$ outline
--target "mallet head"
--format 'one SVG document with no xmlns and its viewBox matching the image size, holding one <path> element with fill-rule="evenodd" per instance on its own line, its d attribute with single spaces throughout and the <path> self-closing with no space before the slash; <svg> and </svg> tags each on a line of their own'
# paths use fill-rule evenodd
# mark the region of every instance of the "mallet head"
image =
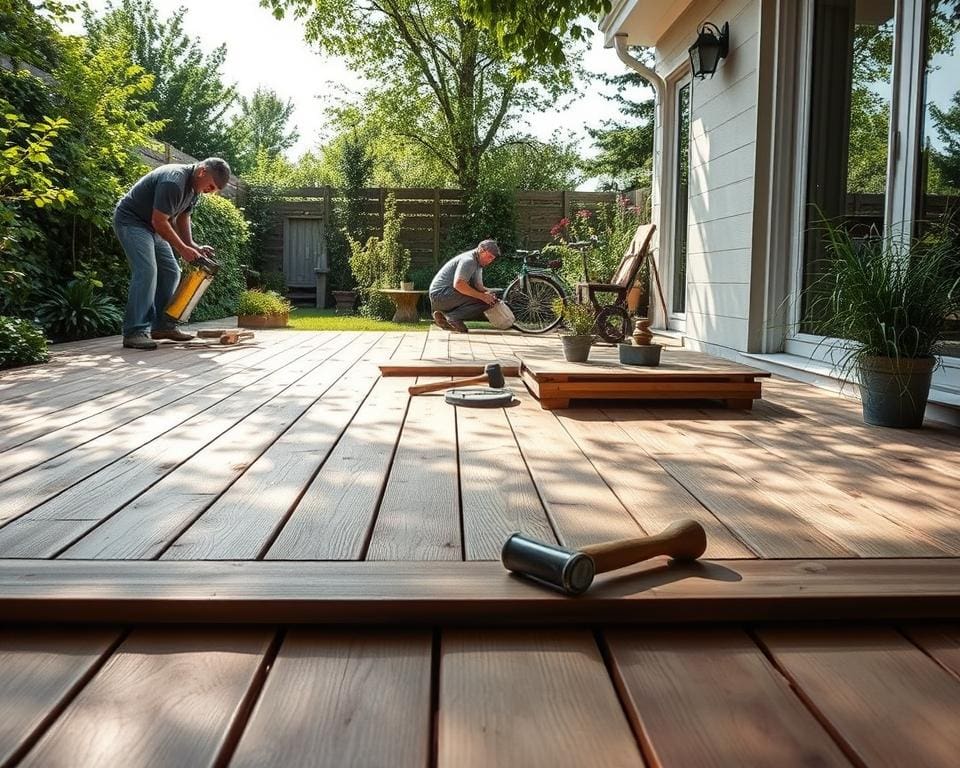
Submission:
<svg viewBox="0 0 960 768">
<path fill-rule="evenodd" d="M 594 559 L 584 553 L 541 542 L 520 533 L 514 533 L 505 541 L 501 554 L 502 564 L 509 570 L 534 579 L 572 595 L 579 595 L 586 591 L 592 583 L 595 573 Z"/>
<path fill-rule="evenodd" d="M 493 389 L 502 389 L 505 385 L 504 377 L 499 363 L 490 363 L 485 366 L 484 372 L 488 380 L 488 386 Z"/>
</svg>

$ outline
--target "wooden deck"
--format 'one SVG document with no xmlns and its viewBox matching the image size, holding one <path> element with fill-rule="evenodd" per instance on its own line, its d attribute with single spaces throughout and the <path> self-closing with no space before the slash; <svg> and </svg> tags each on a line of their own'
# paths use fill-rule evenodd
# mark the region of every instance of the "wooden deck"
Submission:
<svg viewBox="0 0 960 768">
<path fill-rule="evenodd" d="M 507 379 L 519 402 L 506 409 L 460 410 L 444 405 L 442 393 L 409 398 L 406 387 L 432 378 L 381 377 L 377 365 L 387 360 L 436 359 L 476 364 L 558 354 L 558 339 L 474 332 L 464 336 L 433 330 L 428 334 L 258 332 L 255 345 L 175 347 L 139 354 L 107 339 L 62 346 L 50 364 L 0 374 L 0 660 L 0 766 L 268 765 L 397 766 L 955 765 L 960 746 L 960 462 L 960 430 L 931 423 L 922 431 L 895 431 L 862 426 L 857 402 L 777 377 L 767 378 L 752 411 L 730 410 L 715 402 L 578 401 L 569 409 L 543 411 L 518 378 Z M 599 578 L 588 595 L 572 600 L 507 575 L 497 561 L 502 540 L 515 529 L 570 546 L 658 531 L 679 517 L 695 517 L 708 531 L 707 563 L 680 567 L 657 561 Z"/>
</svg>

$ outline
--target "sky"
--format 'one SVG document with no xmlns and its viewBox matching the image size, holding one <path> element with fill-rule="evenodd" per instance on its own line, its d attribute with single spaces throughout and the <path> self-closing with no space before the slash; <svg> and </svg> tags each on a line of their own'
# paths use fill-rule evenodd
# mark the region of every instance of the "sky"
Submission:
<svg viewBox="0 0 960 768">
<path fill-rule="evenodd" d="M 319 55 L 303 39 L 300 23 L 292 19 L 277 20 L 255 0 L 152 0 L 161 15 L 168 15 L 181 6 L 186 7 L 185 32 L 213 46 L 226 43 L 227 57 L 222 71 L 225 81 L 236 83 L 241 94 L 249 97 L 259 85 L 271 88 L 282 98 L 291 100 L 295 107 L 292 120 L 300 134 L 299 142 L 287 153 L 292 160 L 317 145 L 325 135 L 325 106 L 334 95 L 336 83 L 357 89 L 362 83 L 341 60 Z M 581 137 L 580 154 L 586 157 L 596 154 L 584 130 L 583 115 L 590 115 L 589 125 L 596 128 L 603 119 L 616 117 L 616 106 L 602 97 L 600 89 L 591 85 L 566 111 L 553 110 L 531 116 L 528 131 L 541 140 L 548 140 L 555 130 Z M 626 70 L 612 49 L 604 49 L 602 36 L 598 31 L 583 62 L 589 71 L 619 75 Z M 106 0 L 89 0 L 90 6 L 99 11 L 107 5 Z M 76 23 L 65 31 L 82 34 L 82 25 Z"/>
</svg>

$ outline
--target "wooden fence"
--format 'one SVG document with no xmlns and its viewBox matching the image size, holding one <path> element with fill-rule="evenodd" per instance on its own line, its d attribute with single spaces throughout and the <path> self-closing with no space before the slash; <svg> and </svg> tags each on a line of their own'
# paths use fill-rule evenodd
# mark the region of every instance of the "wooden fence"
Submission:
<svg viewBox="0 0 960 768">
<path fill-rule="evenodd" d="M 410 250 L 413 268 L 439 265 L 461 248 L 466 249 L 475 243 L 449 243 L 450 231 L 466 213 L 464 194 L 461 190 L 422 188 L 369 188 L 360 191 L 362 216 L 368 232 L 377 235 L 382 233 L 386 197 L 392 193 L 397 201 L 397 211 L 404 216 L 400 234 L 400 243 Z M 564 216 L 581 209 L 595 210 L 602 204 L 614 203 L 619 195 L 614 192 L 542 191 L 521 191 L 516 193 L 517 225 L 517 241 L 521 248 L 539 248 L 553 240 L 549 230 Z M 263 252 L 264 269 L 280 271 L 283 263 L 283 224 L 286 219 L 299 217 L 319 219 L 325 226 L 329 224 L 334 200 L 339 192 L 329 187 L 307 187 L 278 191 L 268 206 L 268 223 Z M 643 191 L 630 194 L 631 204 L 640 205 L 643 201 Z"/>
</svg>

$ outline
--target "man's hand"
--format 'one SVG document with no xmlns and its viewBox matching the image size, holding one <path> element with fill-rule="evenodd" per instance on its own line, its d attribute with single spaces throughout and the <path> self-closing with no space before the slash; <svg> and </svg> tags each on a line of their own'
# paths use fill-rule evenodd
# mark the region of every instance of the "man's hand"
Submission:
<svg viewBox="0 0 960 768">
<path fill-rule="evenodd" d="M 488 292 L 484 292 L 482 295 L 481 300 L 489 306 L 494 305 L 497 301 L 497 297 L 492 293 Z"/>
<path fill-rule="evenodd" d="M 193 262 L 202 257 L 201 253 L 198 249 L 190 247 L 185 247 L 179 254 L 184 261 L 188 262 Z"/>
<path fill-rule="evenodd" d="M 196 245 L 192 246 L 197 250 L 204 256 L 210 258 L 214 258 L 215 254 L 215 250 L 212 246 L 206 245 Z"/>
</svg>

